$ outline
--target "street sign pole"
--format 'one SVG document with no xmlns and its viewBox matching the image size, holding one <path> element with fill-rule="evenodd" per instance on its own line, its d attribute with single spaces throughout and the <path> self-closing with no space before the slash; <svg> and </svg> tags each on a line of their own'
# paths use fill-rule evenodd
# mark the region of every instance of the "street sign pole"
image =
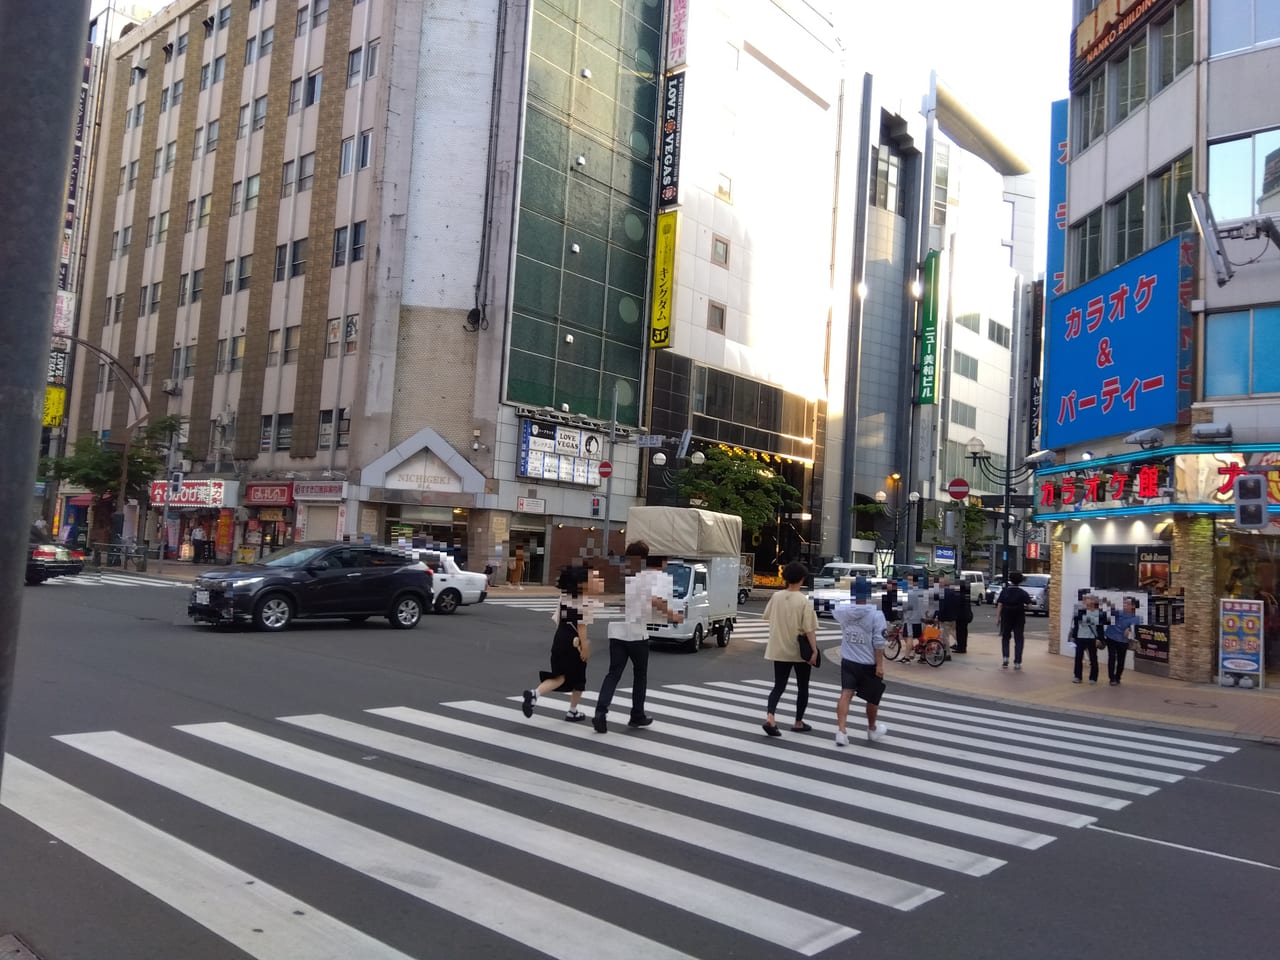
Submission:
<svg viewBox="0 0 1280 960">
<path fill-rule="evenodd" d="M 22 534 L 30 527 L 37 453 L 47 373 L 71 142 L 88 19 L 88 0 L 63 3 L 54 17 L 43 4 L 12 2 L 0 4 L 0 87 L 6 94 L 0 101 L 0 142 L 10 145 L 0 152 L 0 182 L 6 185 L 6 201 L 0 205 L 0 416 L 0 436 L 4 437 L 7 452 L 0 460 L 0 529 L 6 532 L 5 547 L 0 553 L 0 770 L 2 774 L 5 728 L 13 681 L 28 541 Z"/>
</svg>

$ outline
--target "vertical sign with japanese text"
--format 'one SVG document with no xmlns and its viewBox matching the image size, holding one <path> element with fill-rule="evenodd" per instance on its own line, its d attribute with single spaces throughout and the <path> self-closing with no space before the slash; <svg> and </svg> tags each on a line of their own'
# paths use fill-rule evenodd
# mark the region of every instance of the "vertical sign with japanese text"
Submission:
<svg viewBox="0 0 1280 960">
<path fill-rule="evenodd" d="M 688 0 L 670 0 L 668 24 L 667 69 L 672 69 L 685 65 L 687 61 Z"/>
<path fill-rule="evenodd" d="M 1264 680 L 1263 649 L 1265 606 L 1263 600 L 1221 598 L 1220 603 L 1219 628 L 1219 685 L 1261 689 Z"/>
<path fill-rule="evenodd" d="M 1068 162 L 1070 158 L 1070 147 L 1068 117 L 1068 99 L 1056 101 L 1051 105 L 1051 150 L 1049 170 L 1048 197 L 1049 218 L 1046 251 L 1046 301 L 1051 301 L 1066 290 L 1067 185 Z"/>
<path fill-rule="evenodd" d="M 666 348 L 672 345 L 671 332 L 674 286 L 677 216 L 677 211 L 666 211 L 658 214 L 655 235 L 655 252 L 653 266 L 653 290 L 649 344 L 652 349 Z"/>
<path fill-rule="evenodd" d="M 1189 330 L 1190 316 L 1182 290 L 1186 260 L 1181 236 L 1170 240 L 1050 302 L 1045 337 L 1045 380 L 1042 397 L 1045 447 L 1055 448 L 1178 421 L 1186 399 L 1179 388 L 1189 356 L 1181 341 Z"/>
<path fill-rule="evenodd" d="M 679 172 L 685 84 L 685 74 L 678 73 L 667 76 L 663 91 L 660 143 L 659 184 L 658 205 L 660 209 L 676 205 L 679 199 Z"/>
<path fill-rule="evenodd" d="M 926 256 L 924 264 L 924 286 L 921 313 L 920 352 L 920 369 L 916 397 L 917 403 L 923 405 L 936 403 L 937 394 L 939 268 L 939 251 L 931 250 Z"/>
</svg>

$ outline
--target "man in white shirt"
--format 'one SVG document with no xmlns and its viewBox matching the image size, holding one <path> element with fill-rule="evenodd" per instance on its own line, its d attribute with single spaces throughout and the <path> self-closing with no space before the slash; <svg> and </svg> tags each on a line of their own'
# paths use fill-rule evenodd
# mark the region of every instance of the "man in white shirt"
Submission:
<svg viewBox="0 0 1280 960">
<path fill-rule="evenodd" d="M 206 535 L 202 524 L 198 523 L 192 527 L 190 535 L 192 544 L 192 563 L 203 563 L 206 559 L 205 553 L 206 549 Z"/>
<path fill-rule="evenodd" d="M 633 683 L 630 727 L 644 727 L 654 722 L 644 711 L 647 688 L 647 666 L 649 650 L 648 624 L 663 622 L 681 623 L 684 615 L 672 610 L 673 586 L 672 578 L 664 570 L 666 557 L 650 556 L 648 544 L 639 540 L 627 545 L 624 556 L 644 563 L 644 569 L 626 578 L 624 597 L 624 619 L 609 622 L 610 667 L 602 683 L 593 720 L 593 726 L 597 733 L 607 733 L 607 712 L 629 658 L 633 666 Z"/>
</svg>

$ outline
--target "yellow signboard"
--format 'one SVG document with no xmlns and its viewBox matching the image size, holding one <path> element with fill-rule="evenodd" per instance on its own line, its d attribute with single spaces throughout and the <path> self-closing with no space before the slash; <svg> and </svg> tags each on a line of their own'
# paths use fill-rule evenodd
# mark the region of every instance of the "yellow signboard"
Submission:
<svg viewBox="0 0 1280 960">
<path fill-rule="evenodd" d="M 43 408 L 42 427 L 57 427 L 61 425 L 65 413 L 66 397 L 66 388 L 59 386 L 46 386 Z"/>
<path fill-rule="evenodd" d="M 652 311 L 649 344 L 652 349 L 671 347 L 671 329 L 674 295 L 674 285 L 677 215 L 675 210 L 658 214 L 654 255 Z"/>
</svg>

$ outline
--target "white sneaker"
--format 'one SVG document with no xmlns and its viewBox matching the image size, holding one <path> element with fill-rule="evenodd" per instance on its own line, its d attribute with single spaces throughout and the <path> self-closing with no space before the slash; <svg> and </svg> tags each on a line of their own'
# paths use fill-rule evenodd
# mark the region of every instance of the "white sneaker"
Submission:
<svg viewBox="0 0 1280 960">
<path fill-rule="evenodd" d="M 835 735 L 835 744 L 840 747 L 847 746 L 848 742 L 847 732 L 843 731 L 837 731 Z"/>
<path fill-rule="evenodd" d="M 867 730 L 867 739 L 873 742 L 882 739 L 887 733 L 889 729 L 888 725 L 878 721 L 875 727 Z"/>
</svg>

